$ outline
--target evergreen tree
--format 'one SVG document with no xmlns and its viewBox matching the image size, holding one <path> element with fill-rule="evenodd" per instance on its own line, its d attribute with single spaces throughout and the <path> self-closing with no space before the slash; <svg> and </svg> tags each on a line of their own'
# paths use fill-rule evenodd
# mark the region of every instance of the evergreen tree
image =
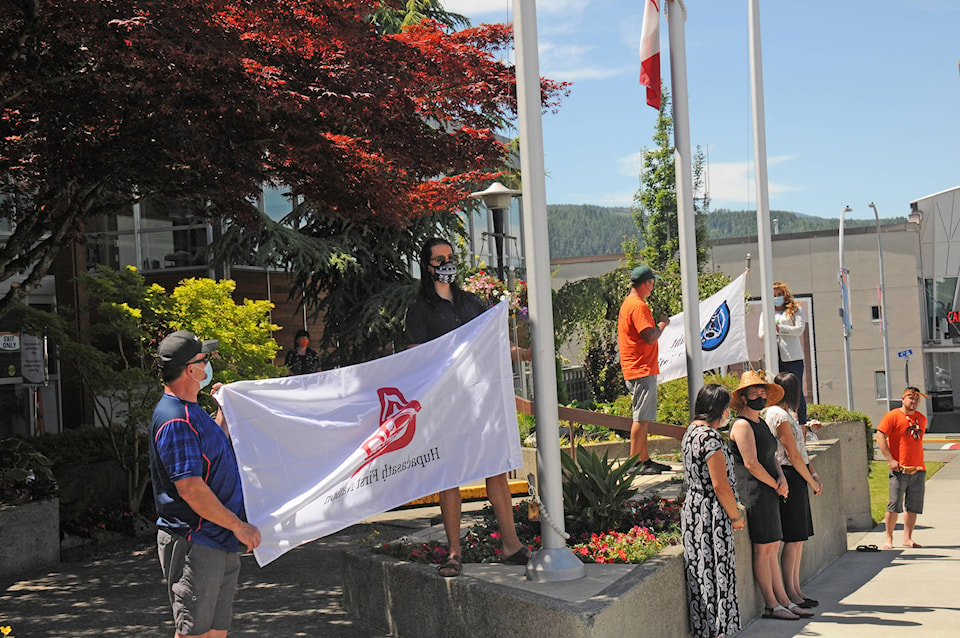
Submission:
<svg viewBox="0 0 960 638">
<path fill-rule="evenodd" d="M 634 198 L 633 217 L 643 237 L 645 247 L 641 252 L 642 261 L 657 271 L 667 271 L 670 264 L 679 271 L 678 257 L 680 245 L 673 136 L 673 120 L 669 114 L 670 98 L 666 88 L 662 88 L 662 100 L 653 138 L 655 146 L 653 150 L 644 149 L 641 180 L 641 186 Z M 698 270 L 706 261 L 709 242 L 706 220 L 709 200 L 705 195 L 700 198 L 694 198 L 696 249 Z M 704 155 L 699 146 L 694 158 L 692 174 L 694 194 L 702 191 L 704 186 Z"/>
</svg>

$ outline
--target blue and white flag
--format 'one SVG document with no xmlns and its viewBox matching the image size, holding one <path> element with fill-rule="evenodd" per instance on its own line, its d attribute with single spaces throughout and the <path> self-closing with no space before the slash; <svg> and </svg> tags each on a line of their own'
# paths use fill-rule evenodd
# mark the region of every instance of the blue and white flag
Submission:
<svg viewBox="0 0 960 638">
<path fill-rule="evenodd" d="M 424 496 L 522 467 L 507 326 L 507 304 L 502 302 L 464 326 L 414 348 L 370 362 L 313 374 L 257 381 L 243 381 L 222 386 L 216 397 L 226 416 L 240 468 L 247 520 L 261 531 L 262 543 L 253 553 L 261 566 L 298 546 Z"/>
<path fill-rule="evenodd" d="M 701 344 L 704 371 L 749 360 L 745 324 L 745 272 L 736 279 L 721 290 L 700 303 L 699 312 L 703 322 L 701 329 Z M 665 328 L 658 341 L 659 349 L 659 383 L 687 376 L 683 312 L 670 318 L 670 324 Z"/>
</svg>

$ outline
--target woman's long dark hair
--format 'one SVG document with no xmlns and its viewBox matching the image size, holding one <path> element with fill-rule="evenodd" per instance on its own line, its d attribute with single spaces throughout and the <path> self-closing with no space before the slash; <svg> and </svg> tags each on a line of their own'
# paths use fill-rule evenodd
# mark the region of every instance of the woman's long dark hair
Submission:
<svg viewBox="0 0 960 638">
<path fill-rule="evenodd" d="M 722 418 L 723 413 L 730 404 L 731 396 L 729 391 L 725 386 L 718 384 L 707 384 L 701 388 L 695 401 L 695 420 L 700 420 L 711 423 L 718 421 Z"/>
<path fill-rule="evenodd" d="M 435 299 L 437 295 L 434 285 L 434 280 L 429 270 L 429 264 L 433 247 L 439 245 L 446 245 L 453 251 L 453 246 L 451 242 L 446 239 L 439 237 L 433 237 L 425 242 L 421 250 L 420 257 L 420 295 L 428 299 Z M 455 283 L 451 283 L 455 297 L 459 291 L 459 286 Z"/>
<path fill-rule="evenodd" d="M 782 387 L 784 391 L 784 396 L 780 404 L 791 410 L 796 411 L 800 405 L 801 389 L 801 385 L 797 376 L 788 372 L 777 374 L 774 379 L 774 383 Z"/>
</svg>

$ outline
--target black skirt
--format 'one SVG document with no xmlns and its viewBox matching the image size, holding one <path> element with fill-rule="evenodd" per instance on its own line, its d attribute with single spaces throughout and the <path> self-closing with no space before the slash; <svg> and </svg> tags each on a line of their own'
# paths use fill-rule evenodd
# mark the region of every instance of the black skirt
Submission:
<svg viewBox="0 0 960 638">
<path fill-rule="evenodd" d="M 788 498 L 779 504 L 783 542 L 799 542 L 807 540 L 813 533 L 812 518 L 808 485 L 801 475 L 791 466 L 782 466 L 782 470 L 788 484 L 789 491 Z"/>
</svg>

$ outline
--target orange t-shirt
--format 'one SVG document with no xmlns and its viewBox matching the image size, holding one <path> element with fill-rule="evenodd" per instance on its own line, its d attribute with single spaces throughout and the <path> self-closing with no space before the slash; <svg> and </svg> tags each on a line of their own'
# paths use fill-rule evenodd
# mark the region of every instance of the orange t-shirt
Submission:
<svg viewBox="0 0 960 638">
<path fill-rule="evenodd" d="M 625 380 L 632 380 L 653 375 L 659 374 L 658 343 L 648 344 L 639 336 L 643 330 L 656 327 L 651 310 L 646 302 L 638 296 L 631 294 L 623 301 L 618 318 L 618 340 L 621 367 Z"/>
<path fill-rule="evenodd" d="M 917 411 L 910 415 L 905 414 L 902 409 L 898 408 L 887 413 L 881 420 L 877 429 L 886 435 L 888 446 L 892 455 L 902 466 L 915 467 L 925 471 L 923 443 L 922 438 L 925 432 L 927 420 L 923 414 Z M 920 432 L 916 437 L 910 432 L 911 427 Z"/>
</svg>

